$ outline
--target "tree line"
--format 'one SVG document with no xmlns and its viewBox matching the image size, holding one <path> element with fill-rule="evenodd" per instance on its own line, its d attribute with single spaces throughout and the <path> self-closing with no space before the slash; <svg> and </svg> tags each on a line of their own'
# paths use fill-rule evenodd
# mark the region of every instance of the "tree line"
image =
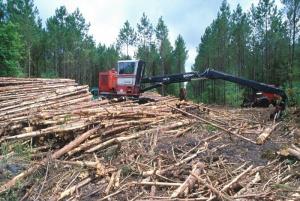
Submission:
<svg viewBox="0 0 300 201">
<path fill-rule="evenodd" d="M 125 21 L 118 34 L 115 43 L 108 46 L 101 43 L 97 44 L 92 36 L 88 34 L 89 25 L 78 9 L 71 13 L 63 6 L 55 10 L 55 14 L 46 20 L 44 27 L 33 0 L 0 0 L 0 76 L 47 77 L 62 77 L 76 79 L 79 83 L 97 86 L 98 78 L 98 73 L 115 67 L 117 60 L 124 59 L 131 59 L 129 53 L 133 48 L 134 52 L 133 58 L 143 59 L 147 63 L 146 76 L 169 74 L 184 72 L 188 53 L 183 37 L 179 34 L 174 42 L 170 41 L 168 27 L 161 16 L 154 25 L 144 12 L 138 23 L 134 27 L 129 21 Z M 261 0 L 246 13 L 239 4 L 233 11 L 225 0 L 221 4 L 217 17 L 206 29 L 197 48 L 197 56 L 192 67 L 193 71 L 202 71 L 208 68 L 212 68 L 239 76 L 283 87 L 289 94 L 291 103 L 295 103 L 300 97 L 300 41 L 299 34 L 300 0 L 282 0 L 283 8 L 279 9 L 273 0 Z M 186 85 L 190 98 L 199 101 L 211 103 L 238 105 L 243 96 L 252 91 L 237 85 L 219 80 L 192 81 Z M 164 94 L 178 94 L 179 88 L 185 86 L 182 84 L 173 84 L 158 91 Z"/>
<path fill-rule="evenodd" d="M 133 46 L 136 51 L 134 57 L 138 58 L 146 62 L 146 68 L 145 75 L 148 76 L 169 74 L 176 73 L 181 73 L 185 72 L 185 63 L 187 59 L 188 53 L 183 37 L 180 34 L 176 39 L 173 47 L 169 39 L 168 33 L 169 33 L 167 26 L 164 21 L 162 17 L 159 18 L 155 27 L 144 12 L 139 22 L 136 27 L 137 28 L 132 27 L 128 21 L 125 22 L 119 33 L 117 42 L 117 46 L 126 49 L 126 54 L 121 54 L 121 58 L 130 58 L 128 54 L 128 50 L 130 46 Z M 181 84 L 173 84 L 166 87 L 159 89 L 159 92 L 163 94 L 169 94 L 178 95 L 179 88 L 184 86 Z"/>
<path fill-rule="evenodd" d="M 88 35 L 89 25 L 84 18 L 78 9 L 69 14 L 64 6 L 56 9 L 55 14 L 46 20 L 44 28 L 42 25 L 42 21 L 33 0 L 11 0 L 4 2 L 0 0 L 0 46 L 1 50 L 0 59 L 0 76 L 15 76 L 38 77 L 62 77 L 76 79 L 78 82 L 92 85 L 97 83 L 98 70 L 105 70 L 114 67 L 115 63 L 118 59 L 119 53 L 115 46 L 106 46 L 103 44 L 96 44 L 92 36 Z"/>
<path fill-rule="evenodd" d="M 300 100 L 300 40 L 299 36 L 300 0 L 282 0 L 283 8 L 279 9 L 273 0 L 260 0 L 256 6 L 252 5 L 251 9 L 247 12 L 243 11 L 239 4 L 235 9 L 231 10 L 226 0 L 223 1 L 216 18 L 206 29 L 197 50 L 197 56 L 192 70 L 201 71 L 209 67 L 239 76 L 284 88 L 290 97 L 290 104 L 295 104 L 298 97 L 298 104 Z M 236 105 L 240 104 L 243 96 L 252 92 L 247 89 L 234 84 L 218 80 L 212 80 L 210 81 L 197 81 L 189 83 L 187 87 L 190 92 L 191 98 L 199 101 L 212 103 Z"/>
<path fill-rule="evenodd" d="M 183 38 L 179 35 L 175 42 L 174 49 L 168 37 L 168 29 L 162 17 L 158 20 L 157 25 L 153 25 L 144 13 L 134 29 L 127 20 L 120 29 L 118 37 L 115 43 L 109 46 L 100 43 L 96 44 L 92 36 L 88 34 L 89 26 L 78 9 L 71 13 L 63 6 L 55 10 L 55 14 L 46 20 L 44 28 L 42 25 L 42 21 L 33 0 L 14 0 L 6 1 L 0 0 L 0 76 L 54 77 L 60 77 L 76 79 L 80 83 L 88 84 L 91 86 L 97 86 L 98 80 L 98 73 L 115 67 L 117 60 L 122 59 L 131 59 L 128 52 L 129 45 L 136 49 L 134 56 L 147 62 L 146 75 L 154 75 L 177 72 L 183 72 L 187 56 L 187 52 Z M 176 86 L 165 88 L 164 93 L 175 93 Z M 126 51 L 123 51 L 125 46 Z"/>
</svg>

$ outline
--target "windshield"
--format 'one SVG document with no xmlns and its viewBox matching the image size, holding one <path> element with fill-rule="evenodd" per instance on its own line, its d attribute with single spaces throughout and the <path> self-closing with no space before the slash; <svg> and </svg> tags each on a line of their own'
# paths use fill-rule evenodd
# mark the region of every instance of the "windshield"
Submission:
<svg viewBox="0 0 300 201">
<path fill-rule="evenodd" d="M 118 66 L 119 74 L 134 74 L 135 66 L 135 62 L 121 62 L 117 64 L 119 65 Z"/>
</svg>

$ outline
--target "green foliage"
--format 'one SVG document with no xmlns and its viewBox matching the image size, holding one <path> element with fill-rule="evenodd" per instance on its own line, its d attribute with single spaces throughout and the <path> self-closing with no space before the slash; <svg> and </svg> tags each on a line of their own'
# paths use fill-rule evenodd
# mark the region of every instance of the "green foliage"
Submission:
<svg viewBox="0 0 300 201">
<path fill-rule="evenodd" d="M 153 42 L 152 43 L 152 39 L 154 31 L 153 26 L 148 18 L 144 12 L 143 15 L 140 20 L 140 21 L 137 25 L 137 44 L 136 42 L 137 48 L 137 52 L 135 53 L 135 57 L 145 61 L 147 66 L 145 74 L 147 76 L 156 75 L 158 72 L 158 68 L 157 59 L 159 59 L 157 55 L 157 48 Z"/>
<path fill-rule="evenodd" d="M 161 42 L 168 38 L 168 29 L 164 22 L 162 17 L 161 16 L 158 20 L 158 21 L 155 31 L 157 40 L 159 40 Z"/>
<path fill-rule="evenodd" d="M 134 45 L 136 41 L 136 34 L 134 30 L 135 29 L 131 27 L 128 21 L 126 21 L 120 31 L 118 37 L 118 42 L 117 42 L 120 46 L 125 45 L 126 45 L 126 52 L 127 58 L 126 58 L 127 60 L 129 56 L 128 52 L 128 49 L 130 45 Z"/>
<path fill-rule="evenodd" d="M 34 4 L 34 0 L 12 0 L 5 3 L 1 0 L 0 3 L 0 22 L 10 26 L 5 26 L 1 24 L 0 40 L 0 54 L 1 64 L 0 75 L 5 76 L 21 76 L 23 71 L 28 76 L 50 78 L 64 77 L 75 79 L 79 82 L 94 86 L 98 86 L 98 72 L 105 71 L 114 68 L 118 59 L 131 59 L 128 50 L 131 45 L 136 47 L 135 57 L 143 60 L 147 63 L 146 76 L 169 74 L 183 72 L 187 56 L 187 52 L 183 38 L 180 35 L 175 42 L 175 48 L 174 50 L 168 36 L 168 27 L 160 16 L 155 29 L 144 12 L 136 28 L 132 27 L 127 20 L 121 28 L 116 45 L 107 46 L 100 43 L 96 45 L 93 38 L 88 34 L 89 26 L 78 9 L 70 14 L 64 5 L 56 9 L 54 15 L 47 19 L 45 28 L 43 28 L 38 11 Z M 161 93 L 178 95 L 180 85 L 170 85 L 160 90 Z M 126 47 L 126 56 L 120 50 L 122 47 Z M 6 51 L 8 46 L 10 51 Z"/>
<path fill-rule="evenodd" d="M 289 87 L 292 87 L 293 81 L 293 75 L 295 71 L 299 65 L 299 59 L 296 59 L 297 55 L 296 50 L 297 52 L 297 35 L 299 32 L 300 12 L 300 0 L 281 0 L 281 2 L 285 5 L 284 9 L 286 16 L 287 20 L 286 23 L 288 27 L 289 33 L 289 45 L 290 43 L 289 50 L 289 66 L 288 71 L 289 83 Z M 299 35 L 298 34 L 298 41 L 299 40 L 299 36 Z M 299 45 L 299 41 L 298 42 L 298 46 Z"/>
<path fill-rule="evenodd" d="M 22 58 L 23 45 L 20 36 L 16 30 L 17 26 L 13 24 L 10 22 L 6 23 L 0 24 L 0 76 L 21 76 L 22 74 L 22 70 L 20 67 L 20 61 Z"/>
<path fill-rule="evenodd" d="M 27 163 L 32 160 L 31 159 L 31 149 L 29 144 L 26 144 L 18 142 L 5 142 L 0 145 L 0 154 L 5 157 L 0 160 L 0 168 L 3 168 L 1 177 L 3 178 L 10 179 L 12 176 L 11 172 L 6 170 L 7 165 L 13 165 L 22 166 L 23 163 Z M 23 183 L 17 181 L 16 185 L 13 188 L 6 191 L 0 195 L 0 201 L 15 201 L 20 200 L 20 195 L 22 191 L 21 191 L 23 187 Z M 9 157 L 12 156 L 7 154 L 13 151 L 13 157 Z M 1 181 L 0 184 L 1 186 Z"/>
<path fill-rule="evenodd" d="M 74 78 L 81 83 L 98 86 L 98 72 L 114 68 L 118 59 L 132 59 L 128 52 L 129 47 L 135 47 L 134 57 L 145 61 L 147 66 L 145 76 L 161 75 L 185 72 L 185 64 L 188 54 L 183 37 L 179 34 L 174 44 L 170 39 L 168 27 L 162 17 L 158 19 L 157 24 L 154 26 L 144 12 L 137 25 L 133 28 L 128 20 L 120 29 L 116 45 L 107 46 L 100 43 L 96 44 L 92 36 L 88 35 L 89 25 L 78 9 L 70 14 L 64 6 L 57 8 L 53 16 L 46 20 L 46 25 L 43 29 L 38 11 L 34 4 L 34 0 L 14 0 L 6 1 L 0 0 L 0 76 L 26 76 L 53 78 L 58 77 Z M 249 12 L 245 13 L 240 5 L 231 10 L 226 0 L 224 0 L 221 5 L 217 16 L 206 29 L 197 48 L 197 54 L 192 70 L 201 72 L 207 68 L 211 68 L 233 74 L 237 76 L 255 80 L 270 84 L 278 84 L 285 87 L 290 98 L 290 104 L 300 103 L 299 91 L 300 75 L 300 40 L 299 36 L 300 0 L 282 0 L 284 7 L 281 11 L 272 0 L 259 0 L 256 6 L 252 6 Z M 225 104 L 236 106 L 240 105 L 243 94 L 250 94 L 251 90 L 219 80 L 204 80 L 187 83 L 187 89 L 188 97 L 199 102 Z M 157 90 L 161 93 L 178 95 L 179 88 L 185 86 L 182 84 L 173 84 Z M 126 46 L 126 55 L 120 51 Z"/>
<path fill-rule="evenodd" d="M 7 155 L 9 152 L 9 144 L 4 142 L 5 143 L 1 143 L 0 150 L 1 155 Z"/>
<path fill-rule="evenodd" d="M 41 77 L 44 78 L 58 78 L 58 73 L 52 69 L 46 69 L 46 71 L 41 73 Z"/>
<path fill-rule="evenodd" d="M 243 99 L 243 95 L 245 92 L 245 90 L 240 88 L 237 84 L 231 83 L 226 83 L 226 104 L 232 106 L 239 107 L 242 103 Z"/>
<path fill-rule="evenodd" d="M 292 85 L 295 81 L 300 79 L 298 56 L 300 56 L 298 48 L 298 43 L 295 44 L 295 57 L 292 56 L 293 42 L 292 35 L 288 34 L 294 32 L 290 29 L 294 26 L 286 26 L 288 22 L 284 21 L 284 13 L 289 17 L 291 10 L 295 10 L 296 4 L 290 4 L 283 11 L 279 11 L 273 0 L 260 0 L 256 6 L 253 5 L 249 13 L 244 13 L 239 4 L 231 13 L 226 1 L 223 1 L 216 19 L 206 28 L 205 32 L 201 38 L 201 42 L 197 49 L 197 53 L 193 70 L 202 71 L 207 68 L 212 68 L 242 77 L 263 82 L 269 84 L 276 84 L 282 86 Z M 211 81 L 199 81 L 188 84 L 188 88 L 192 91 L 192 98 L 198 101 L 238 106 L 243 98 L 243 94 L 248 95 L 252 91 L 246 88 L 221 81 L 215 80 Z M 294 90 L 289 91 L 292 105 L 297 102 L 297 86 Z"/>
<path fill-rule="evenodd" d="M 29 144 L 15 143 L 12 145 L 12 151 L 13 149 L 16 154 L 16 155 L 22 157 L 23 160 L 28 160 L 28 161 L 30 160 L 31 152 L 31 148 Z"/>
<path fill-rule="evenodd" d="M 295 87 L 291 88 L 287 88 L 286 92 L 288 97 L 288 99 L 289 103 L 288 101 L 289 106 L 293 106 L 298 105 L 300 104 L 300 82 L 295 82 L 297 81 L 293 82 L 293 86 Z"/>
<path fill-rule="evenodd" d="M 157 25 L 155 31 L 156 35 L 158 52 L 159 56 L 159 69 L 158 71 L 160 75 L 171 74 L 175 72 L 176 72 L 176 70 L 174 66 L 174 61 L 173 48 L 168 38 L 168 29 L 163 20 L 162 17 L 159 17 Z M 164 86 L 162 87 L 160 92 L 164 95 L 166 94 L 170 94 L 177 95 L 176 92 L 179 88 L 174 85 L 170 85 L 168 86 Z"/>
<path fill-rule="evenodd" d="M 231 13 L 228 5 L 226 1 L 223 2 L 218 13 L 217 19 L 213 21 L 211 25 L 207 27 L 204 34 L 201 38 L 201 42 L 197 48 L 198 54 L 196 57 L 194 67 L 193 65 L 193 70 L 198 71 L 202 71 L 210 67 L 214 68 L 214 69 L 226 72 L 231 71 L 230 64 L 229 66 L 231 55 L 230 36 L 230 23 L 231 25 L 230 18 Z M 217 80 L 207 81 L 208 82 L 200 81 L 193 85 L 197 88 L 193 90 L 197 95 L 195 97 L 201 101 L 205 101 L 214 102 L 220 104 L 226 104 L 226 89 L 224 81 Z"/>
<path fill-rule="evenodd" d="M 41 54 L 40 50 L 38 49 L 39 45 L 39 39 L 41 30 L 41 26 L 40 19 L 38 19 L 38 11 L 34 4 L 34 0 L 11 0 L 7 2 L 6 6 L 7 16 L 7 20 L 17 25 L 16 30 L 19 34 L 23 43 L 24 43 L 24 48 L 22 60 L 21 59 L 20 64 L 23 68 L 23 72 L 30 76 L 34 74 L 38 69 L 34 67 L 32 60 L 33 58 L 38 59 L 38 55 Z"/>
<path fill-rule="evenodd" d="M 185 42 L 182 36 L 180 35 L 179 34 L 177 38 L 175 41 L 175 47 L 173 52 L 174 62 L 174 71 L 177 73 L 184 73 L 185 71 L 185 63 L 187 59 L 188 55 L 188 52 L 186 48 Z M 183 86 L 183 83 L 179 83 L 178 86 L 180 88 L 184 87 Z"/>
<path fill-rule="evenodd" d="M 6 177 L 9 179 L 17 173 L 15 172 L 13 173 L 7 169 L 7 165 L 14 166 L 22 167 L 26 167 L 30 164 L 31 160 L 31 148 L 29 144 L 22 143 L 18 142 L 6 142 L 1 144 L 0 151 L 1 155 L 5 155 L 4 160 L 0 160 L 0 168 L 4 168 L 2 170 L 4 174 L 0 175 Z M 23 196 L 24 185 L 26 185 L 26 184 L 19 181 L 17 181 L 16 186 L 15 184 L 14 188 L 8 190 L 1 194 L 0 195 L 0 201 L 8 201 L 6 200 L 15 201 L 20 200 L 21 196 Z M 38 171 L 33 174 L 33 175 L 29 177 L 28 181 L 31 182 L 31 180 L 35 180 L 35 182 L 38 182 L 38 178 L 40 179 L 42 176 L 39 171 Z M 8 156 L 6 155 L 11 152 L 13 152 L 13 155 Z M 22 171 L 22 169 L 18 170 L 16 170 L 18 173 Z"/>
<path fill-rule="evenodd" d="M 123 177 L 125 177 L 129 175 L 134 171 L 131 167 L 130 165 L 123 165 L 121 168 L 121 173 Z"/>
<path fill-rule="evenodd" d="M 291 186 L 288 184 L 275 184 L 274 183 L 273 188 L 277 189 L 281 189 L 285 191 L 297 191 L 297 189 L 295 187 Z"/>
<path fill-rule="evenodd" d="M 217 128 L 211 125 L 207 124 L 206 126 L 206 130 L 209 132 L 213 132 L 217 130 Z"/>
<path fill-rule="evenodd" d="M 296 94 L 297 88 L 289 88 L 287 89 L 287 93 L 289 104 L 288 102 L 289 106 L 295 106 L 297 103 L 297 99 Z"/>
<path fill-rule="evenodd" d="M 144 12 L 143 15 L 140 20 L 140 23 L 137 24 L 137 30 L 138 30 L 137 34 L 138 46 L 142 46 L 145 47 L 149 46 L 152 42 L 152 38 L 154 30 L 153 31 L 153 27 L 150 21 Z"/>
<path fill-rule="evenodd" d="M 5 6 L 3 2 L 3 0 L 0 0 L 0 21 L 1 23 L 4 19 L 5 15 Z"/>
<path fill-rule="evenodd" d="M 11 189 L 5 192 L 1 195 L 0 196 L 0 201 L 18 201 L 20 199 L 16 190 L 15 189 Z"/>
<path fill-rule="evenodd" d="M 168 37 L 168 28 L 164 21 L 162 17 L 159 18 L 156 26 L 154 31 L 152 25 L 147 16 L 144 13 L 137 27 L 138 32 L 137 37 L 137 48 L 136 57 L 145 61 L 147 65 L 145 75 L 148 76 L 152 76 L 170 74 L 184 72 L 186 59 L 187 59 L 187 52 L 183 38 L 179 35 L 175 43 L 175 49 L 173 49 L 172 45 Z M 166 94 L 179 95 L 179 87 L 183 85 L 171 84 L 158 89 L 158 92 L 162 94 Z M 155 43 L 152 37 L 155 31 Z"/>
<path fill-rule="evenodd" d="M 71 13 L 68 13 L 67 9 L 63 6 L 55 10 L 55 15 L 47 19 L 45 30 L 41 30 L 41 36 L 39 38 L 40 47 L 34 49 L 42 52 L 39 57 L 35 57 L 39 67 L 37 72 L 34 72 L 35 76 L 39 76 L 48 78 L 65 77 L 76 79 L 78 82 L 88 84 L 92 86 L 98 86 L 98 73 L 101 71 L 107 70 L 115 67 L 115 64 L 119 57 L 119 50 L 114 46 L 107 47 L 107 46 L 100 44 L 96 45 L 93 38 L 88 35 L 89 25 L 84 18 L 78 9 Z"/>
<path fill-rule="evenodd" d="M 1 155 L 7 155 L 12 149 L 18 157 L 19 156 L 20 156 L 24 158 L 29 158 L 31 151 L 30 145 L 28 144 L 20 143 L 16 142 L 18 143 L 2 143 L 0 149 L 0 150 Z"/>
</svg>

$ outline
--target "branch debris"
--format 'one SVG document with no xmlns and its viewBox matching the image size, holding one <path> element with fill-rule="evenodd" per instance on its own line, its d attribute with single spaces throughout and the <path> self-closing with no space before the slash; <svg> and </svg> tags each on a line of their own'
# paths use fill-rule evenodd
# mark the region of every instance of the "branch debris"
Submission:
<svg viewBox="0 0 300 201">
<path fill-rule="evenodd" d="M 288 198 L 292 200 L 299 200 L 299 167 L 300 153 L 297 134 L 299 129 L 292 120 L 288 119 L 275 124 L 268 120 L 272 108 L 258 108 L 236 109 L 200 104 L 184 101 L 180 102 L 174 97 L 162 97 L 155 93 L 145 93 L 145 97 L 151 98 L 152 102 L 141 104 L 136 100 L 129 100 L 122 102 L 116 102 L 112 100 L 93 100 L 87 86 L 82 86 L 69 79 L 7 78 L 0 78 L 0 140 L 1 144 L 0 167 L 0 197 L 9 197 L 12 191 L 20 199 L 33 200 L 37 199 L 50 200 L 175 200 L 283 200 Z"/>
</svg>

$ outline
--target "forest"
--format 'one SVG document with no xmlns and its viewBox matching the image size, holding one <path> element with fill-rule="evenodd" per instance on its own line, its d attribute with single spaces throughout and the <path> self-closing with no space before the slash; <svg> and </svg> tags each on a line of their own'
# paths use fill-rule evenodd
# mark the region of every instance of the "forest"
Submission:
<svg viewBox="0 0 300 201">
<path fill-rule="evenodd" d="M 90 25 L 78 9 L 71 13 L 63 6 L 57 8 L 53 16 L 49 17 L 43 24 L 33 0 L 12 0 L 6 1 L 0 0 L 0 76 L 35 77 L 53 78 L 58 77 L 71 78 L 82 84 L 97 86 L 98 78 L 98 72 L 113 68 L 119 59 L 130 59 L 129 52 L 130 47 L 136 49 L 132 58 L 143 59 L 147 65 L 146 76 L 168 74 L 184 72 L 188 55 L 188 51 L 183 37 L 179 34 L 174 42 L 170 40 L 168 27 L 162 16 L 155 22 L 151 22 L 146 13 L 142 15 L 139 22 L 135 25 L 125 19 L 114 44 L 108 46 L 103 43 L 96 44 L 94 37 L 88 34 Z M 197 48 L 197 55 L 191 70 L 200 71 L 210 68 L 281 87 L 286 90 L 289 97 L 289 105 L 300 104 L 300 39 L 299 34 L 300 22 L 300 0 L 280 0 L 283 6 L 279 8 L 274 0 L 261 0 L 248 11 L 244 11 L 240 4 L 235 8 L 230 8 L 229 4 L 224 0 L 220 6 L 217 16 L 206 29 Z M 201 81 L 193 81 L 186 84 L 189 98 L 199 102 L 235 105 L 239 105 L 244 95 L 251 92 L 247 89 L 234 84 L 216 80 L 205 80 Z M 174 84 L 158 91 L 161 93 L 177 95 L 182 84 Z"/>
</svg>

